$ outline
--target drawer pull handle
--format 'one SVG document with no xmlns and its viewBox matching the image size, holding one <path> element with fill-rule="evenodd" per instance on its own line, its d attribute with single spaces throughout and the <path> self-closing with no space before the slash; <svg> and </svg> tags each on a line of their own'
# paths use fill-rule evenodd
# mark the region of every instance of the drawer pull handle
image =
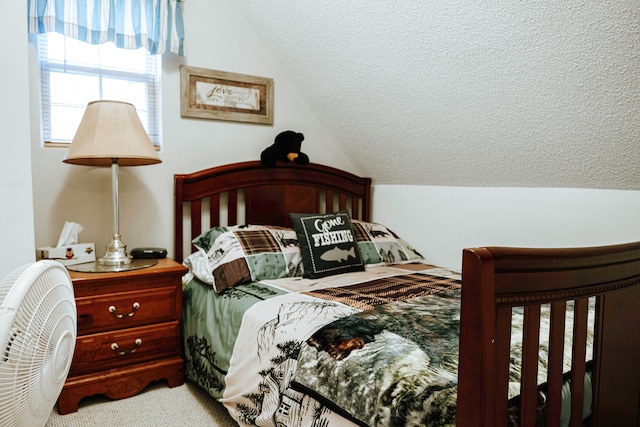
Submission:
<svg viewBox="0 0 640 427">
<path fill-rule="evenodd" d="M 128 350 L 120 351 L 117 343 L 112 343 L 111 345 L 111 349 L 117 353 L 118 355 L 122 355 L 131 354 L 135 353 L 142 343 L 142 340 L 139 338 L 134 341 L 134 348 Z"/>
<path fill-rule="evenodd" d="M 140 307 L 140 305 L 137 301 L 132 304 L 132 311 L 128 313 L 123 313 L 119 314 L 117 313 L 117 309 L 115 306 L 111 306 L 108 308 L 109 312 L 113 314 L 114 316 L 115 317 L 121 319 L 125 317 L 132 317 Z"/>
</svg>

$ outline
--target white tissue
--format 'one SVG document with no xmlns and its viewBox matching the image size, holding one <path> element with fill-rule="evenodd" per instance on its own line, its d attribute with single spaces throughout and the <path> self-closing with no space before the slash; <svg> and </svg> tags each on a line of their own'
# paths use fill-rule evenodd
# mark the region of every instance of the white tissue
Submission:
<svg viewBox="0 0 640 427">
<path fill-rule="evenodd" d="M 58 241 L 57 247 L 71 245 L 79 243 L 78 237 L 79 233 L 84 229 L 81 225 L 73 222 L 67 221 L 64 225 Z"/>
</svg>

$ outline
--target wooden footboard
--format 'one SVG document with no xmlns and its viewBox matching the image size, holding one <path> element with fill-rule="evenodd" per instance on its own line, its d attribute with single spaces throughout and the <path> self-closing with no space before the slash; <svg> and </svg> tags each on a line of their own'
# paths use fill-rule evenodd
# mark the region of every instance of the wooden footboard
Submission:
<svg viewBox="0 0 640 427">
<path fill-rule="evenodd" d="M 588 297 L 596 297 L 593 356 L 593 405 L 589 422 L 591 426 L 640 426 L 640 310 L 640 243 L 588 248 L 555 249 L 489 248 L 464 249 L 460 342 L 460 355 L 457 415 L 457 426 L 507 426 L 507 389 L 509 378 L 512 307 L 524 306 L 524 324 L 520 394 L 520 426 L 535 425 L 536 411 L 539 333 L 541 305 L 547 304 L 551 312 L 551 326 L 549 335 L 548 386 L 548 426 L 559 426 L 565 318 L 568 303 L 573 306 L 573 338 L 571 364 L 571 426 L 582 426 Z"/>
</svg>

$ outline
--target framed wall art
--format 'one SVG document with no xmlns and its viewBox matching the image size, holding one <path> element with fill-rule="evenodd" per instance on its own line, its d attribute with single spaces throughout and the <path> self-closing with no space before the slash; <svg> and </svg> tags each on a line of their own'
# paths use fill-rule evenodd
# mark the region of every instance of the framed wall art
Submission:
<svg viewBox="0 0 640 427">
<path fill-rule="evenodd" d="M 273 124 L 274 83 L 273 79 L 181 65 L 180 69 L 181 81 L 181 117 L 187 117 L 268 124 Z"/>
</svg>

